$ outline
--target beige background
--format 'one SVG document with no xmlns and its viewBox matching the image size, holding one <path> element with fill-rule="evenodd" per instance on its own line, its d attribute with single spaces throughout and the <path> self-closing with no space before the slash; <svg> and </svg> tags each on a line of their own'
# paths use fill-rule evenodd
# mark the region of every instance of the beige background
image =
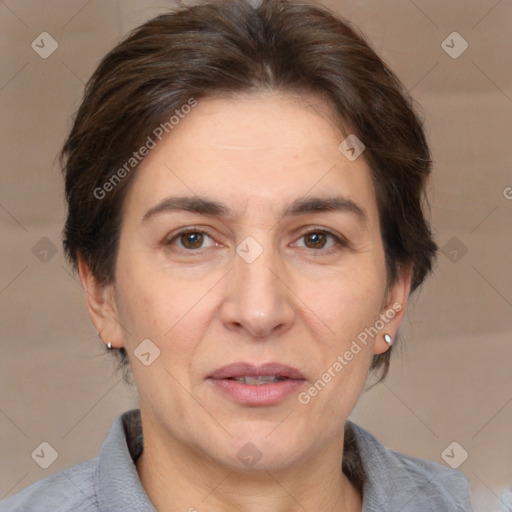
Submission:
<svg viewBox="0 0 512 512">
<path fill-rule="evenodd" d="M 511 170 L 512 72 L 512 2 L 508 0 L 432 0 L 354 1 L 332 0 L 325 3 L 359 25 L 422 106 L 436 162 L 430 198 L 436 237 L 446 254 L 440 253 L 435 275 L 424 287 L 408 314 L 400 348 L 395 352 L 389 379 L 363 396 L 352 418 L 377 436 L 386 445 L 402 452 L 444 463 L 440 453 L 456 440 L 470 455 L 458 469 L 470 478 L 475 511 L 494 512 L 508 510 L 499 498 L 512 481 L 512 269 L 512 175 Z M 121 381 L 89 321 L 79 284 L 65 264 L 59 239 L 64 217 L 63 185 L 55 158 L 79 102 L 84 84 L 98 62 L 125 32 L 167 8 L 168 2 L 124 0 L 6 0 L 0 2 L 1 67 L 0 72 L 1 149 L 0 198 L 0 323 L 1 327 L 0 390 L 0 498 L 10 496 L 36 480 L 96 455 L 116 415 L 137 405 L 136 394 Z M 58 451 L 58 459 L 45 471 L 32 460 L 31 453 L 44 440 Z M 468 49 L 455 60 L 442 49 L 441 42 L 455 30 L 469 43 Z M 45 30 L 59 43 L 52 56 L 42 59 L 30 45 Z"/>
</svg>

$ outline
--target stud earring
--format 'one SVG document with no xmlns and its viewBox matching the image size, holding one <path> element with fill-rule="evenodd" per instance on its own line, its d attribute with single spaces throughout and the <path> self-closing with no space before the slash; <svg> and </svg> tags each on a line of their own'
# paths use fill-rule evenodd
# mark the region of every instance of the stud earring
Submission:
<svg viewBox="0 0 512 512">
<path fill-rule="evenodd" d="M 107 347 L 109 350 L 112 349 L 112 345 L 111 342 L 108 342 L 107 345 Z"/>
<path fill-rule="evenodd" d="M 386 333 L 386 334 L 383 335 L 385 341 L 390 347 L 392 344 L 392 339 L 390 335 Z"/>
</svg>

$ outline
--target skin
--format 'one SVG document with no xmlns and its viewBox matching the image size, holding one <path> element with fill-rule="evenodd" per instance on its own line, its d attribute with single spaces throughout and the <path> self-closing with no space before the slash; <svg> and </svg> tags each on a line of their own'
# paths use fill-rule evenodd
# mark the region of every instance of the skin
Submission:
<svg viewBox="0 0 512 512">
<path fill-rule="evenodd" d="M 125 202 L 114 284 L 106 286 L 98 283 L 81 257 L 79 271 L 92 321 L 104 342 L 127 349 L 139 395 L 145 443 L 137 468 L 144 488 L 158 510 L 242 511 L 361 510 L 362 498 L 342 472 L 343 428 L 363 389 L 373 355 L 389 350 L 382 336 L 385 332 L 394 338 L 402 320 L 410 288 L 410 269 L 402 269 L 398 281 L 387 289 L 384 251 L 379 226 L 376 197 L 364 155 L 351 162 L 337 149 L 345 136 L 336 128 L 328 105 L 318 98 L 267 92 L 229 97 L 206 97 L 146 158 L 136 172 Z M 241 360 L 259 364 L 276 361 L 299 369 L 307 379 L 300 391 L 305 391 L 349 348 L 354 338 L 398 302 L 404 307 L 307 405 L 299 403 L 296 392 L 276 405 L 244 406 L 218 391 L 206 377 L 219 367 Z M 221 202 L 233 211 L 229 218 L 171 209 L 143 220 L 145 213 L 168 196 L 199 196 Z M 299 198 L 336 196 L 352 199 L 366 214 L 365 222 L 351 211 L 321 211 L 283 217 L 283 210 Z M 249 264 L 235 252 L 238 245 L 250 235 L 263 247 L 263 254 Z M 144 366 L 132 353 L 148 337 L 162 352 L 150 366 Z M 250 469 L 237 458 L 237 452 L 250 441 L 263 457 Z M 204 237 L 178 236 L 178 230 L 189 227 L 207 231 Z M 348 245 L 321 235 L 327 230 L 346 238 Z"/>
</svg>

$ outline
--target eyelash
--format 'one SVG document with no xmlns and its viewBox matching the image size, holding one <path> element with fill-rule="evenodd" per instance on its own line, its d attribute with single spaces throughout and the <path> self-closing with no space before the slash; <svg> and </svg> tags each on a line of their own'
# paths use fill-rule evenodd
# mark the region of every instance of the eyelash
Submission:
<svg viewBox="0 0 512 512">
<path fill-rule="evenodd" d="M 343 247 L 351 247 L 350 242 L 344 237 L 324 228 L 315 227 L 302 232 L 297 239 L 298 240 L 312 234 L 324 234 L 330 236 L 335 242 L 335 246 L 325 249 L 321 249 L 305 248 L 305 249 L 314 253 L 319 253 L 328 254 L 334 251 L 336 251 Z M 180 238 L 180 237 L 189 233 L 200 234 L 205 235 L 214 240 L 212 236 L 206 231 L 202 229 L 193 227 L 189 227 L 180 231 L 175 234 L 165 242 L 165 246 L 172 245 L 174 241 Z M 194 249 L 189 249 L 178 247 L 182 251 L 193 254 L 202 252 L 202 248 Z"/>
<path fill-rule="evenodd" d="M 330 236 L 334 240 L 335 244 L 334 246 L 326 249 L 322 249 L 304 248 L 313 253 L 318 253 L 329 254 L 338 251 L 342 248 L 347 248 L 351 247 L 350 242 L 344 237 L 330 230 L 323 228 L 317 227 L 313 227 L 301 232 L 297 240 L 299 240 L 304 237 L 311 234 L 324 234 Z"/>
</svg>

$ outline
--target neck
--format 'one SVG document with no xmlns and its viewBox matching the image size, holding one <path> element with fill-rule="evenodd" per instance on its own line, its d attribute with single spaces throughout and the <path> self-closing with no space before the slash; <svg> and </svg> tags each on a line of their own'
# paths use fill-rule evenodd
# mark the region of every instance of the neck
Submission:
<svg viewBox="0 0 512 512">
<path fill-rule="evenodd" d="M 267 470 L 233 471 L 177 441 L 166 438 L 165 442 L 150 430 L 144 428 L 144 449 L 136 464 L 140 479 L 145 490 L 156 509 L 162 512 L 186 511 L 193 512 L 223 512 L 239 510 L 246 512 L 303 512 L 309 510 L 361 512 L 362 496 L 342 471 L 343 432 L 321 454 L 303 461 L 285 469 Z"/>
</svg>

